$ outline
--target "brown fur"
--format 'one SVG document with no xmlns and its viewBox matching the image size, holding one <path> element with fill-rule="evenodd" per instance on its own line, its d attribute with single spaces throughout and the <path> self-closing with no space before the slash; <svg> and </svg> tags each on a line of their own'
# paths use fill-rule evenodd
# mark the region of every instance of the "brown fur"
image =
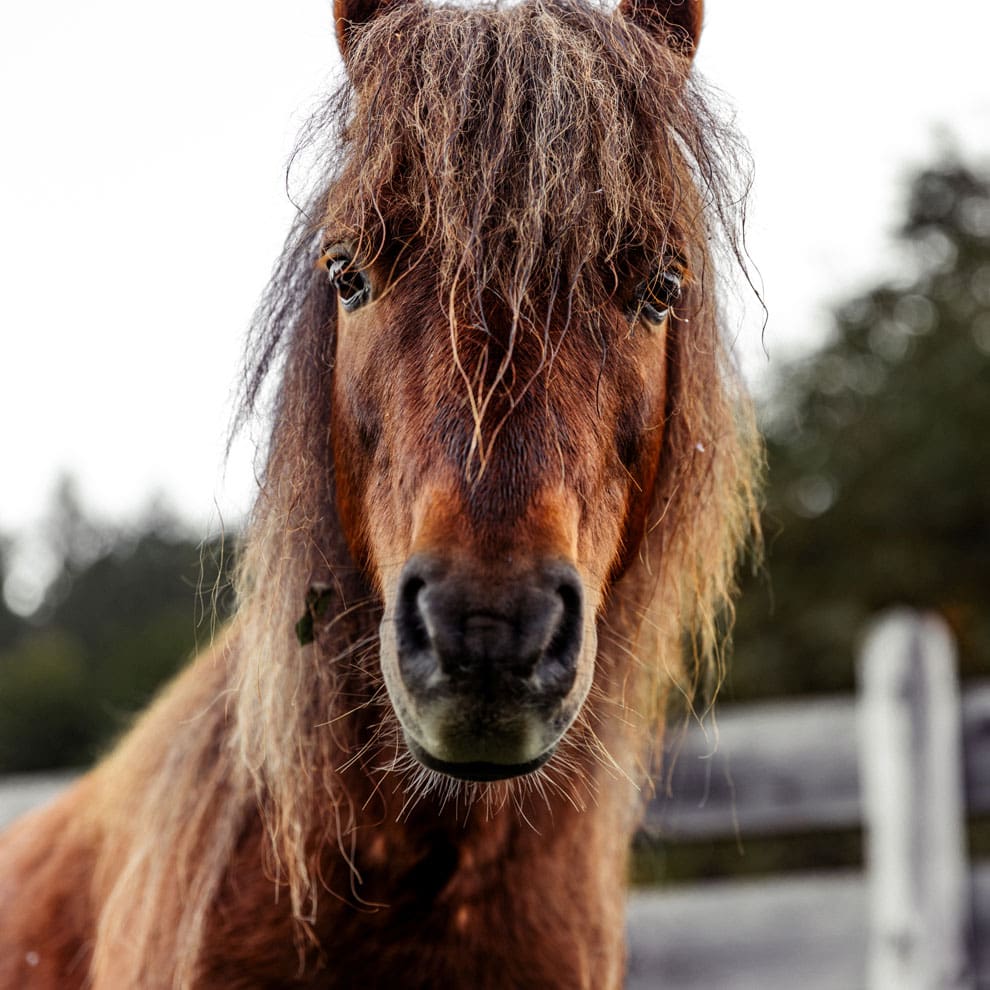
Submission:
<svg viewBox="0 0 990 990">
<path fill-rule="evenodd" d="M 610 12 L 567 0 L 531 0 L 519 6 L 429 10 L 413 0 L 377 7 L 339 0 L 336 15 L 350 79 L 313 124 L 335 148 L 278 268 L 255 328 L 246 407 L 256 405 L 269 370 L 282 366 L 267 466 L 242 557 L 239 612 L 225 636 L 175 682 L 109 758 L 50 808 L 28 818 L 0 838 L 0 987 L 325 987 L 616 988 L 622 984 L 623 872 L 652 752 L 670 688 L 689 696 L 715 656 L 738 548 L 753 520 L 758 451 L 750 416 L 719 334 L 711 245 L 719 239 L 736 257 L 733 137 L 718 125 L 688 66 L 700 23 L 700 3 Z M 425 549 L 502 585 L 548 554 L 575 562 L 588 604 L 587 700 L 549 763 L 530 777 L 465 785 L 421 768 L 408 753 L 382 681 L 396 576 L 406 558 Z M 649 330 L 629 307 L 632 288 L 674 252 L 689 271 L 685 291 L 662 329 Z M 374 303 L 345 316 L 316 263 L 326 245 L 348 240 L 378 289 Z M 328 588 L 332 607 L 316 619 L 314 644 L 300 647 L 292 631 L 310 586 Z M 685 631 L 698 664 L 680 661 Z"/>
</svg>

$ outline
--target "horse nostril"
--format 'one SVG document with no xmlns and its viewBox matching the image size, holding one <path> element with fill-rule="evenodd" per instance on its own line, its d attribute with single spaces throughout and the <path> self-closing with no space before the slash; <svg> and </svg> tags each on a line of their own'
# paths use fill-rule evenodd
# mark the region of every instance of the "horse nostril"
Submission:
<svg viewBox="0 0 990 990">
<path fill-rule="evenodd" d="M 494 697 L 504 695 L 536 697 L 548 702 L 566 695 L 574 683 L 583 634 L 583 591 L 579 576 L 571 565 L 556 560 L 514 583 L 505 580 L 485 582 L 476 575 L 457 574 L 434 558 L 418 555 L 408 561 L 398 584 L 395 613 L 395 633 L 400 673 L 411 692 L 425 694 L 441 690 Z"/>
<path fill-rule="evenodd" d="M 399 651 L 404 654 L 419 654 L 430 650 L 431 644 L 429 632 L 419 602 L 420 593 L 427 584 L 419 575 L 412 574 L 406 576 L 402 583 L 399 594 L 397 616 L 397 628 Z"/>
<path fill-rule="evenodd" d="M 557 628 L 546 650 L 546 656 L 555 658 L 567 656 L 572 652 L 575 646 L 575 640 L 580 638 L 582 622 L 582 603 L 580 591 L 569 585 L 560 585 L 556 591 L 563 603 L 563 612 Z"/>
<path fill-rule="evenodd" d="M 557 581 L 556 593 L 562 605 L 557 624 L 536 668 L 536 673 L 547 687 L 568 690 L 574 678 L 581 646 L 583 627 L 583 594 L 579 576 L 571 565 L 557 565 L 548 576 Z"/>
</svg>

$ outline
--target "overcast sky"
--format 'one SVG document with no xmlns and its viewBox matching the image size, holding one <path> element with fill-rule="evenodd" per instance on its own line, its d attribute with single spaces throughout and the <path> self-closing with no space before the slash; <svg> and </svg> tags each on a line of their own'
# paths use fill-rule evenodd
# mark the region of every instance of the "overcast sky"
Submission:
<svg viewBox="0 0 990 990">
<path fill-rule="evenodd" d="M 107 518 L 133 516 L 155 491 L 200 527 L 235 518 L 251 500 L 251 445 L 241 444 L 224 470 L 223 451 L 246 325 L 293 213 L 284 193 L 284 166 L 299 125 L 339 72 L 328 0 L 175 0 L 162 6 L 109 0 L 50 3 L 7 3 L 0 13 L 2 357 L 0 369 L 0 533 L 20 531 L 38 520 L 59 471 L 75 474 L 86 502 Z M 770 317 L 766 338 L 771 370 L 785 355 L 822 339 L 827 305 L 897 267 L 890 235 L 898 220 L 907 176 L 936 155 L 940 134 L 970 157 L 990 154 L 990 74 L 987 70 L 990 6 L 985 0 L 837 0 L 824 6 L 780 0 L 709 0 L 698 66 L 733 102 L 757 163 L 750 246 L 763 278 Z M 739 317 L 744 363 L 754 380 L 766 375 L 757 315 Z"/>
</svg>

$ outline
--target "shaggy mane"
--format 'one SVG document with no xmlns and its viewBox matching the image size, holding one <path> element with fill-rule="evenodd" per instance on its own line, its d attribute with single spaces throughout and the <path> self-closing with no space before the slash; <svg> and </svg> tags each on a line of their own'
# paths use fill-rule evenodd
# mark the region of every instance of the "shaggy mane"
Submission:
<svg viewBox="0 0 990 990">
<path fill-rule="evenodd" d="M 303 147 L 317 174 L 252 327 L 241 422 L 263 404 L 266 379 L 277 369 L 272 435 L 237 577 L 240 611 L 223 646 L 227 670 L 216 678 L 222 698 L 183 728 L 187 777 L 134 812 L 133 832 L 150 837 L 115 888 L 104 923 L 152 973 L 156 956 L 181 960 L 177 986 L 192 981 L 203 937 L 201 924 L 259 802 L 263 810 L 272 874 L 287 886 L 300 931 L 315 920 L 330 845 L 348 863 L 359 815 L 375 814 L 385 772 L 412 777 L 382 686 L 378 662 L 379 598 L 352 562 L 336 518 L 330 408 L 336 340 L 336 299 L 317 263 L 327 243 L 350 242 L 362 259 L 401 247 L 407 264 L 425 263 L 438 273 L 437 302 L 452 319 L 484 323 L 493 298 L 517 320 L 533 324 L 562 307 L 570 314 L 570 332 L 597 332 L 596 316 L 617 292 L 674 254 L 691 273 L 666 344 L 668 396 L 661 465 L 638 553 L 600 619 L 600 680 L 568 745 L 582 745 L 622 705 L 660 721 L 670 685 L 688 697 L 716 666 L 739 547 L 755 529 L 759 450 L 751 412 L 719 330 L 713 254 L 741 260 L 742 203 L 746 186 L 739 140 L 721 121 L 679 46 L 621 15 L 571 0 L 538 0 L 465 9 L 399 0 L 349 38 L 347 80 L 310 122 Z M 323 588 L 330 601 L 312 647 L 301 647 L 292 632 L 313 585 Z M 683 667 L 661 644 L 677 644 L 687 631 L 696 663 Z M 156 856 L 158 847 L 185 850 L 176 891 L 174 864 Z M 206 765 L 223 784 L 205 793 L 193 778 Z M 528 785 L 500 784 L 487 789 L 498 801 Z M 97 958 L 97 971 L 118 972 L 120 960 Z"/>
<path fill-rule="evenodd" d="M 358 612 L 355 604 L 378 600 L 354 566 L 332 522 L 333 479 L 328 408 L 336 333 L 336 300 L 317 261 L 327 243 L 351 242 L 358 256 L 375 257 L 397 239 L 439 270 L 439 295 L 454 300 L 450 316 L 484 321 L 484 298 L 490 294 L 528 318 L 564 300 L 575 324 L 589 321 L 632 270 L 677 251 L 692 273 L 669 347 L 669 401 L 661 470 L 639 557 L 651 577 L 633 608 L 639 616 L 634 640 L 603 628 L 603 640 L 626 652 L 636 646 L 646 683 L 639 705 L 660 720 L 669 683 L 691 698 L 698 683 L 716 684 L 739 544 L 757 528 L 756 495 L 760 458 L 752 414 L 720 332 L 713 252 L 742 263 L 741 236 L 747 172 L 739 167 L 745 146 L 722 121 L 685 56 L 662 37 L 603 7 L 564 0 L 538 0 L 465 9 L 407 0 L 355 29 L 348 48 L 348 78 L 309 123 L 299 150 L 318 174 L 253 325 L 243 415 L 255 408 L 270 369 L 284 360 L 263 487 L 252 517 L 240 581 L 243 660 L 237 736 L 268 810 L 279 866 L 286 871 L 298 915 L 311 915 L 315 902 L 312 812 L 322 801 L 353 808 L 332 767 L 369 741 L 349 737 L 346 720 L 331 722 L 334 714 L 365 701 L 377 684 L 377 605 Z M 314 580 L 335 588 L 338 619 L 316 653 L 300 650 L 290 633 Z M 694 661 L 686 670 L 649 658 L 649 644 L 687 631 Z"/>
</svg>

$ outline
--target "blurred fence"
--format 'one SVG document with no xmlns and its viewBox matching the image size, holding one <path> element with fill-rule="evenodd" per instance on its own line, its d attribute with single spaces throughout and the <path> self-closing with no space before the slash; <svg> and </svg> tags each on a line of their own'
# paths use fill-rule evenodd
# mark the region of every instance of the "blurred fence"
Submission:
<svg viewBox="0 0 990 990">
<path fill-rule="evenodd" d="M 939 621 L 900 611 L 884 619 L 868 637 L 860 663 L 860 697 L 741 706 L 723 711 L 713 726 L 691 726 L 669 739 L 669 773 L 648 807 L 645 828 L 666 838 L 699 840 L 763 836 L 864 826 L 867 868 L 864 874 L 848 872 L 634 892 L 630 897 L 629 930 L 630 963 L 627 990 L 800 990 L 934 990 L 938 988 L 990 988 L 990 959 L 980 954 L 980 945 L 990 945 L 990 867 L 968 868 L 964 831 L 965 815 L 990 812 L 990 683 L 970 687 L 959 702 L 955 680 L 955 656 L 950 639 Z M 31 776 L 0 782 L 0 825 L 58 792 L 69 777 Z"/>
<path fill-rule="evenodd" d="M 25 813 L 47 802 L 56 796 L 78 776 L 71 772 L 52 772 L 46 773 L 19 774 L 5 777 L 0 776 L 0 829 Z"/>
<path fill-rule="evenodd" d="M 940 620 L 901 611 L 883 618 L 867 637 L 859 664 L 860 697 L 744 706 L 722 712 L 713 727 L 692 727 L 670 741 L 671 771 L 648 808 L 646 828 L 667 838 L 698 840 L 749 837 L 864 827 L 866 870 L 753 882 L 721 882 L 680 889 L 636 892 L 630 898 L 630 970 L 627 990 L 792 990 L 942 990 L 946 988 L 990 988 L 990 932 L 990 866 L 970 870 L 966 851 L 965 818 L 990 811 L 990 683 L 971 686 L 960 700 L 955 679 L 956 661 L 951 640 Z"/>
</svg>

